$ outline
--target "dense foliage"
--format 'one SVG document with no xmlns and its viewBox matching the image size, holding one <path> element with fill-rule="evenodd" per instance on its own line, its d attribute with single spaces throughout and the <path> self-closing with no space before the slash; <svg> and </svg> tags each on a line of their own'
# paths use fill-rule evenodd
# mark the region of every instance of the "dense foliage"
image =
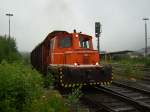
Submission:
<svg viewBox="0 0 150 112">
<path fill-rule="evenodd" d="M 2 62 L 0 65 L 0 112 L 68 112 L 68 109 L 64 102 L 62 97 L 61 96 L 58 91 L 50 90 L 47 92 L 43 87 L 44 82 L 42 76 L 36 70 L 32 70 L 31 68 L 20 63 L 14 64 L 16 63 L 10 64 L 9 65 L 6 61 L 2 61 Z"/>
<path fill-rule="evenodd" d="M 4 59 L 8 61 L 9 62 L 13 62 L 14 60 L 17 61 L 15 60 L 20 60 L 21 57 L 17 49 L 16 42 L 14 38 L 9 38 L 6 36 L 0 36 L 0 62 Z"/>
<path fill-rule="evenodd" d="M 1 65 L 0 63 L 0 112 L 20 112 L 25 110 L 32 102 L 32 100 L 36 99 L 41 96 L 42 92 L 42 82 L 43 82 L 40 74 L 34 70 L 33 70 L 22 64 L 9 64 L 5 61 L 2 61 Z"/>
</svg>

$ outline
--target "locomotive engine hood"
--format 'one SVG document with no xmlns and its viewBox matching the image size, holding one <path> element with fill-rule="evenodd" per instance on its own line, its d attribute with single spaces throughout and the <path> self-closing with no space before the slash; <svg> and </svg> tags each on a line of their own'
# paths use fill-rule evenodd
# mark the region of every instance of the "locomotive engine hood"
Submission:
<svg viewBox="0 0 150 112">
<path fill-rule="evenodd" d="M 84 65 L 94 65 L 98 63 L 99 63 L 99 55 L 97 51 L 93 50 L 87 50 L 79 49 L 81 50 L 68 51 L 64 52 L 65 62 L 65 63 L 69 64 Z"/>
</svg>

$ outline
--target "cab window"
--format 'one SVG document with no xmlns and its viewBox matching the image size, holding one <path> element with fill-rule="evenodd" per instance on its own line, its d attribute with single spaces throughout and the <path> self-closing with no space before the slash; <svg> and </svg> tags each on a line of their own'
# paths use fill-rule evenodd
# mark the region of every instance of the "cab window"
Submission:
<svg viewBox="0 0 150 112">
<path fill-rule="evenodd" d="M 64 37 L 60 39 L 59 47 L 60 46 L 62 48 L 71 47 L 72 43 L 71 42 L 71 37 Z"/>
<path fill-rule="evenodd" d="M 79 38 L 79 47 L 84 48 L 90 48 L 90 43 L 88 38 L 83 38 L 81 35 Z"/>
</svg>

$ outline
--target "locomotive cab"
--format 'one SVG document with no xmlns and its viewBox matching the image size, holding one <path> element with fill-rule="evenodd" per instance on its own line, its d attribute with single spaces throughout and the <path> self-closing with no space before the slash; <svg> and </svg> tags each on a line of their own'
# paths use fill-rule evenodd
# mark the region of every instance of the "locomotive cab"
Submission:
<svg viewBox="0 0 150 112">
<path fill-rule="evenodd" d="M 98 64 L 100 60 L 98 52 L 99 51 L 93 50 L 92 38 L 91 36 L 75 33 L 74 33 L 70 35 L 63 35 L 55 37 L 51 40 L 51 43 L 53 47 L 51 47 L 50 51 L 53 56 L 50 56 L 51 60 L 50 64 L 63 64 L 65 67 L 66 63 L 68 65 L 93 65 Z M 55 46 L 54 44 L 55 42 Z"/>
</svg>

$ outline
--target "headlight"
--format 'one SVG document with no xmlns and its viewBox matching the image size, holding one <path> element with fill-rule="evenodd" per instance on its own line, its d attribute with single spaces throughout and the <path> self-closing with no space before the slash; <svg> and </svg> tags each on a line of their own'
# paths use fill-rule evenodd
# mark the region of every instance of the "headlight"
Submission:
<svg viewBox="0 0 150 112">
<path fill-rule="evenodd" d="M 76 34 L 75 37 L 78 37 L 80 35 Z"/>
<path fill-rule="evenodd" d="M 75 63 L 73 64 L 76 66 L 79 64 Z"/>
<path fill-rule="evenodd" d="M 97 61 L 95 65 L 97 65 L 98 67 L 99 63 Z"/>
</svg>

